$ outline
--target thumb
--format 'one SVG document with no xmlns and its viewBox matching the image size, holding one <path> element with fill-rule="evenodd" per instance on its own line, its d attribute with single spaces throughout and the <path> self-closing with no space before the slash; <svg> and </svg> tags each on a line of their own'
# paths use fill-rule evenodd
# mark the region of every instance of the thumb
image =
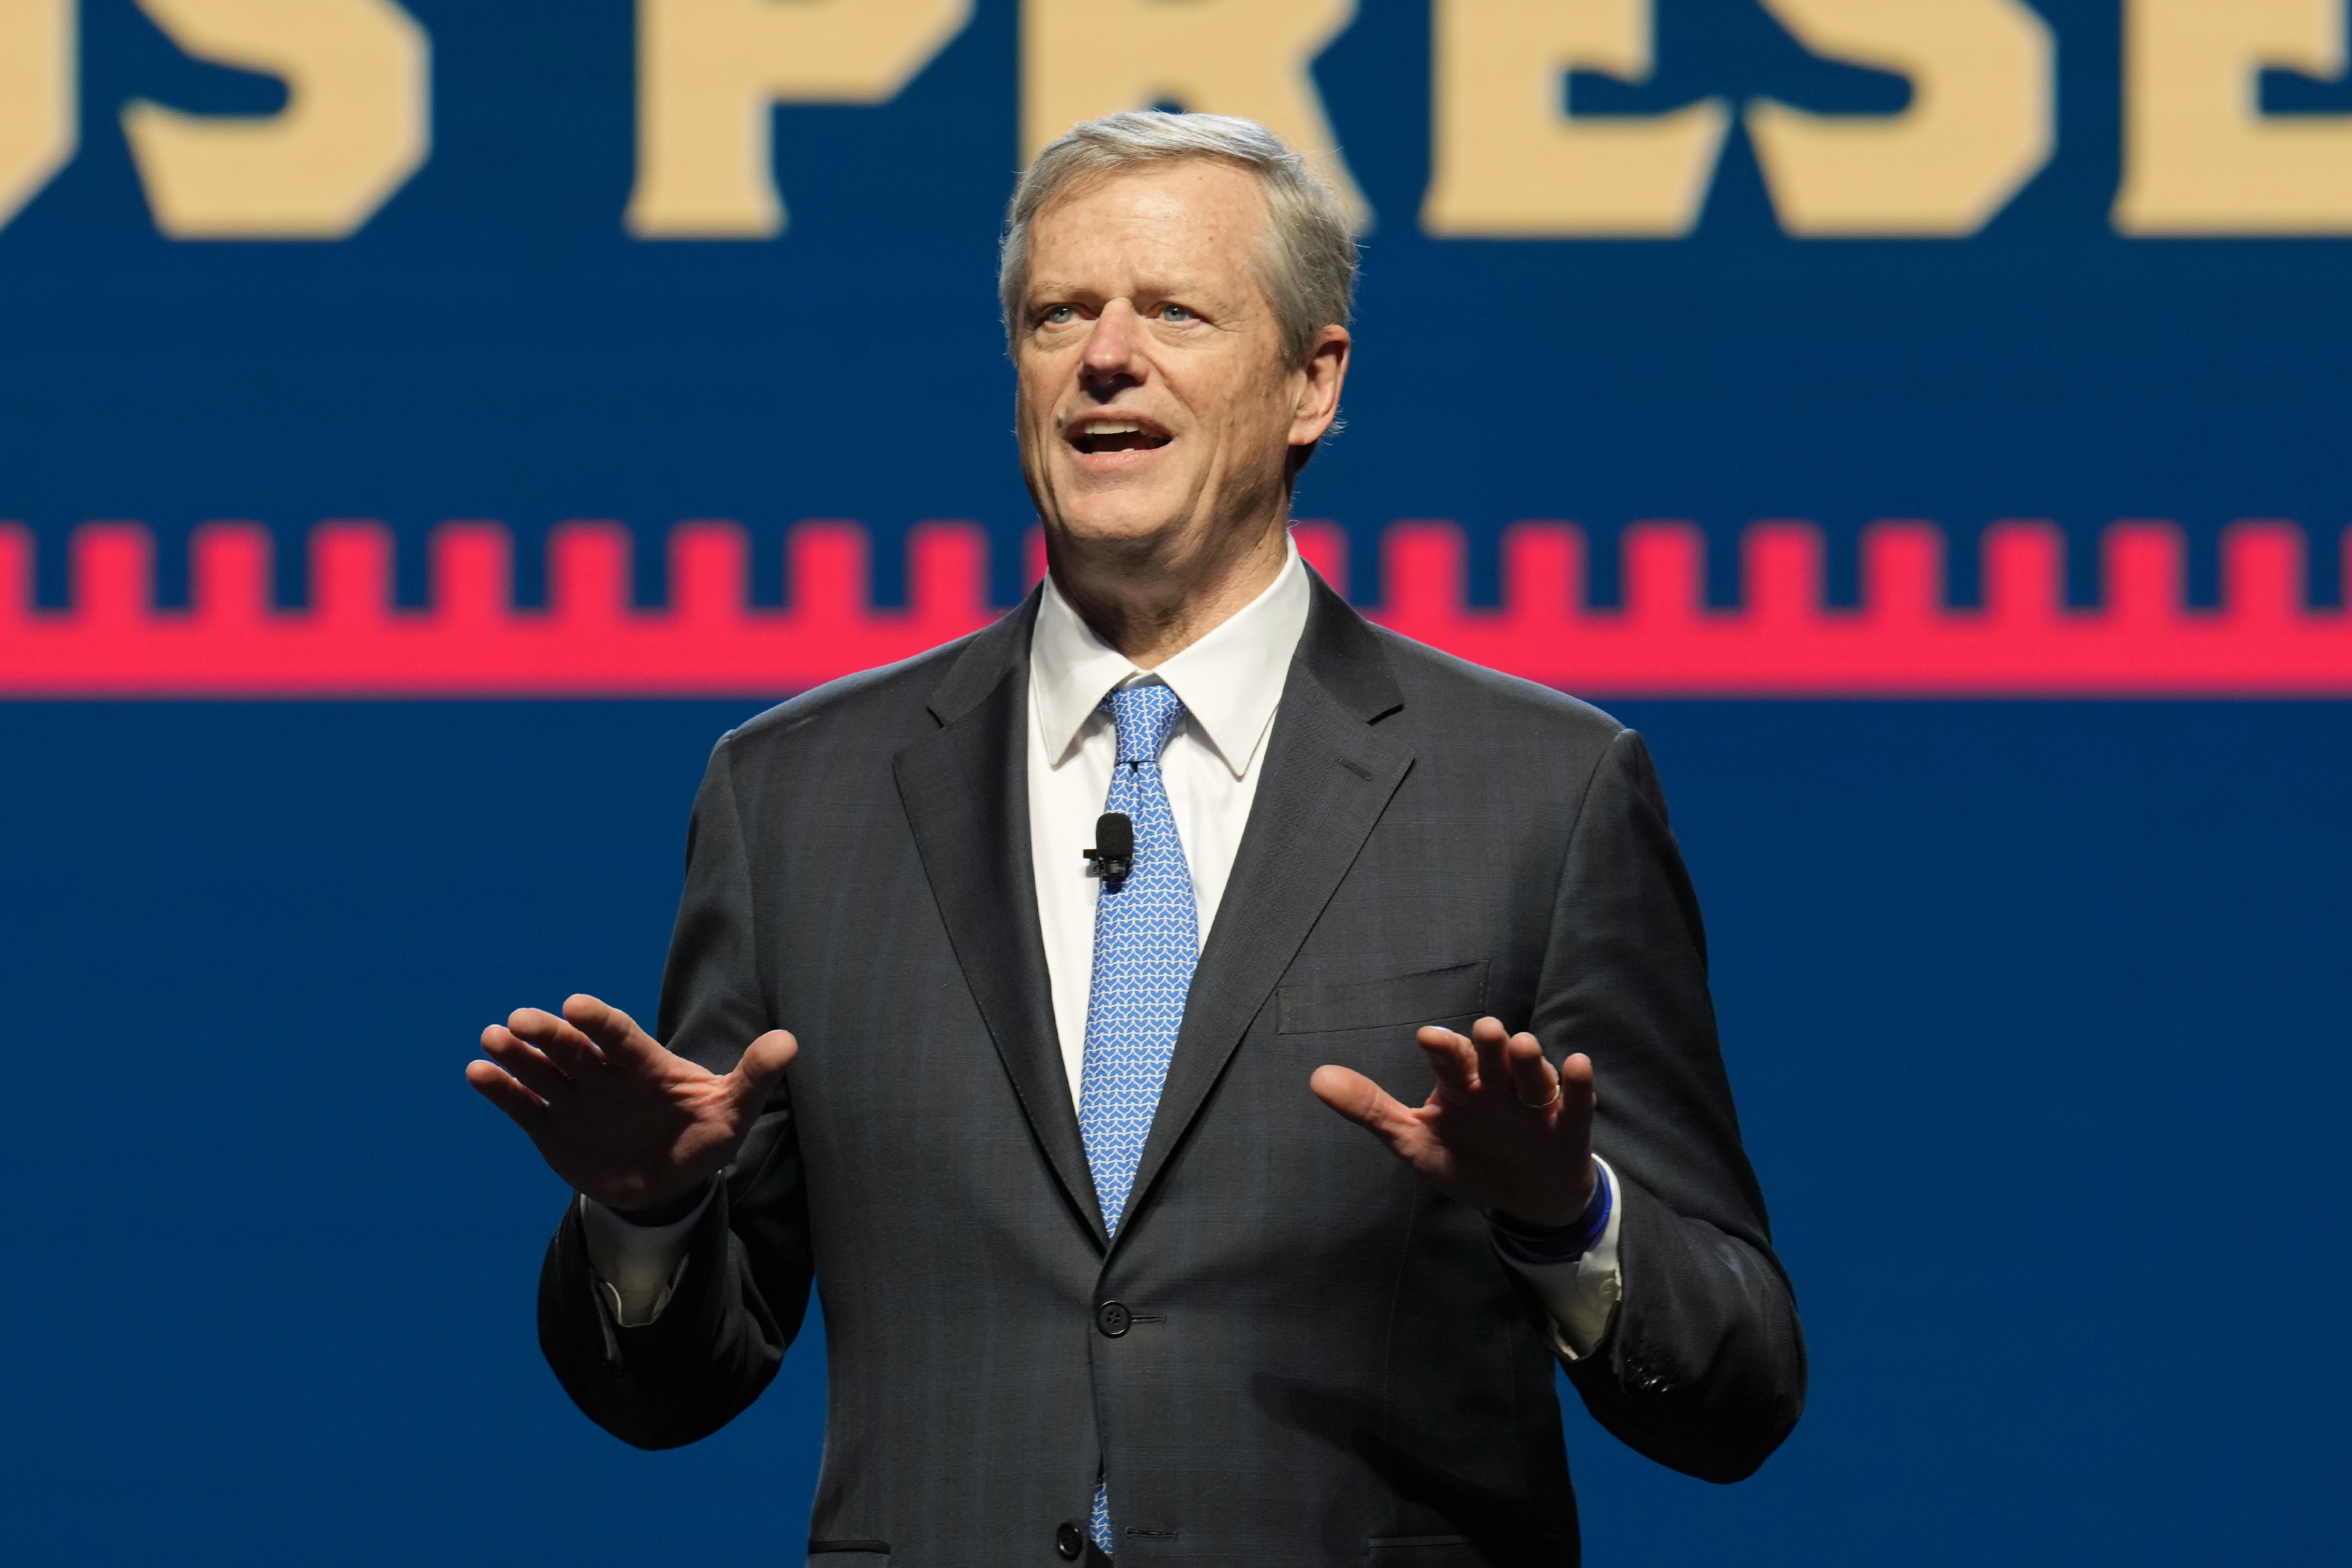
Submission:
<svg viewBox="0 0 2352 1568">
<path fill-rule="evenodd" d="M 1370 1131 L 1384 1136 L 1391 1134 L 1391 1109 L 1401 1110 L 1388 1094 L 1365 1075 L 1334 1064 L 1318 1068 L 1309 1079 L 1309 1089 L 1330 1109 Z"/>
<path fill-rule="evenodd" d="M 1324 1065 L 1311 1074 L 1308 1086 L 1317 1098 L 1338 1113 L 1368 1131 L 1400 1159 L 1417 1165 L 1429 1155 L 1429 1135 L 1409 1110 L 1365 1075 L 1337 1065 Z"/>
<path fill-rule="evenodd" d="M 740 1082 L 742 1094 L 763 1103 L 798 1052 L 796 1037 L 785 1030 L 772 1030 L 755 1038 L 745 1049 L 733 1074 Z"/>
</svg>

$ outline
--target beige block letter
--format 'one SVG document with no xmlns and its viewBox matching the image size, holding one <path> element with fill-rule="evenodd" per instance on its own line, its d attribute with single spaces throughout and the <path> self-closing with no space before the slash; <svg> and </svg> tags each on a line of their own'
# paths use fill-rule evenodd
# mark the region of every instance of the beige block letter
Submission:
<svg viewBox="0 0 2352 1568">
<path fill-rule="evenodd" d="M 77 14 L 74 0 L 0 0 L 0 226 L 5 226 L 74 154 L 78 138 Z"/>
<path fill-rule="evenodd" d="M 638 163 L 625 223 L 640 237 L 771 237 L 785 229 L 787 216 L 773 179 L 771 109 L 777 102 L 883 103 L 891 99 L 969 24 L 971 0 L 640 0 L 638 16 Z"/>
<path fill-rule="evenodd" d="M 1965 236 L 1978 232 L 2048 163 L 2054 146 L 2054 44 L 2047 22 L 2020 0 L 1763 0 L 1767 9 L 1814 53 L 1902 74 L 1913 84 L 1913 102 L 1893 116 L 1816 115 L 1766 99 L 1749 106 L 1747 121 L 1776 211 L 1786 232 L 1802 236 Z"/>
<path fill-rule="evenodd" d="M 2126 26 L 2125 174 L 2112 218 L 2116 230 L 2130 235 L 2337 235 L 2352 233 L 2352 115 L 2264 116 L 2259 107 L 2259 76 L 2264 68 L 2289 68 L 2328 79 L 2346 71 L 2346 0 L 2129 0 Z"/>
<path fill-rule="evenodd" d="M 1255 120 L 1299 150 L 1339 194 L 1360 229 L 1370 226 L 1370 210 L 1340 153 L 1309 67 L 1325 47 L 1355 19 L 1355 0 L 1024 0 L 1022 52 L 1022 118 L 1024 160 L 1078 122 L 1167 100 L 1194 110 Z"/>
<path fill-rule="evenodd" d="M 1651 0 L 1434 0 L 1433 178 L 1423 204 L 1423 226 L 1431 235 L 1462 237 L 1682 236 L 1695 226 L 1713 176 L 1729 113 L 1721 100 L 1706 100 L 1656 117 L 1582 118 L 1563 110 L 1565 73 L 1573 68 L 1643 82 L 1653 70 L 1654 32 Z"/>
<path fill-rule="evenodd" d="M 268 117 L 193 116 L 142 100 L 126 105 L 121 118 L 157 226 L 171 237 L 343 238 L 357 231 L 423 165 L 430 146 L 430 42 L 411 16 L 393 0 L 138 0 L 141 6 L 182 49 L 195 58 L 278 76 L 287 86 L 289 100 L 282 112 Z"/>
</svg>

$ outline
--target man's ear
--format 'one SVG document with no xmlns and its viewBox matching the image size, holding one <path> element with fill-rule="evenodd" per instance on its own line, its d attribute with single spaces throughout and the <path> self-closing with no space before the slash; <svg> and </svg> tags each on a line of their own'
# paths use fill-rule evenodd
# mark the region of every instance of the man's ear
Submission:
<svg viewBox="0 0 2352 1568">
<path fill-rule="evenodd" d="M 1328 417 L 1313 437 L 1291 444 L 1286 461 L 1286 478 L 1293 480 L 1312 458 L 1322 438 L 1340 429 L 1337 408 L 1351 351 L 1351 338 L 1346 328 L 1334 324 L 1322 328 L 1297 371 L 1299 396 L 1294 407 L 1294 424 L 1317 419 L 1328 411 Z"/>
<path fill-rule="evenodd" d="M 1335 324 L 1322 328 L 1297 371 L 1299 396 L 1294 406 L 1294 423 L 1308 422 L 1326 417 L 1336 419 L 1338 405 L 1349 359 L 1352 342 L 1346 329 Z"/>
<path fill-rule="evenodd" d="M 1310 348 L 1305 364 L 1309 389 L 1328 399 L 1330 406 L 1336 407 L 1351 356 L 1352 345 L 1351 336 L 1344 327 L 1334 324 L 1325 327 Z"/>
</svg>

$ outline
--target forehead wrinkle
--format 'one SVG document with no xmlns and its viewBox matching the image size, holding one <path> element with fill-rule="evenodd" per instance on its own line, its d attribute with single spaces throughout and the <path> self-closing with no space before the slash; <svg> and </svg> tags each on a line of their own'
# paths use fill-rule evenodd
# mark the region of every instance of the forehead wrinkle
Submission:
<svg viewBox="0 0 2352 1568">
<path fill-rule="evenodd" d="M 1069 280 L 1041 284 L 1037 265 L 1050 232 L 1066 223 L 1070 210 L 1114 190 L 1126 193 L 1126 200 L 1078 235 L 1054 235 L 1058 248 L 1084 254 L 1098 247 L 1140 250 L 1148 259 L 1132 265 L 1122 258 L 1114 265 L 1131 276 L 1168 266 L 1170 250 L 1195 251 L 1205 241 L 1220 256 L 1237 258 L 1233 273 L 1241 304 L 1255 297 L 1271 305 L 1265 278 L 1272 233 L 1273 208 L 1263 187 L 1245 172 L 1210 159 L 1194 159 L 1160 168 L 1111 172 L 1072 186 L 1030 221 L 1024 297 L 1090 292 Z M 1223 201 L 1205 215 L 1192 197 L 1204 187 L 1195 173 L 1218 173 L 1248 192 L 1245 213 Z M 1141 282 L 1136 291 L 1164 294 L 1207 289 L 1224 295 L 1226 288 L 1202 278 L 1162 277 Z"/>
</svg>

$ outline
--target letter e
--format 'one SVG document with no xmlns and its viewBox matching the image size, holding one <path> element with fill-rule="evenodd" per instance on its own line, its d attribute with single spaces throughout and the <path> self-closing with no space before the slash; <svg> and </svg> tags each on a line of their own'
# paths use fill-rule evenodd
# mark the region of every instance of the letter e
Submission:
<svg viewBox="0 0 2352 1568">
<path fill-rule="evenodd" d="M 1706 100 L 1656 116 L 1590 118 L 1573 115 L 1562 78 L 1575 68 L 1640 82 L 1651 75 L 1654 45 L 1651 0 L 1434 0 L 1432 178 L 1421 215 L 1424 230 L 1433 236 L 1545 237 L 1591 236 L 1679 237 L 1691 231 L 1702 209 L 1728 123 L 1728 108 L 1719 100 Z"/>
<path fill-rule="evenodd" d="M 2264 116 L 2257 91 L 2264 68 L 2292 68 L 2326 79 L 2342 75 L 2346 65 L 2346 0 L 2129 0 L 2126 27 L 2125 174 L 2112 216 L 2116 230 L 2128 235 L 2352 235 L 2352 115 Z"/>
</svg>

